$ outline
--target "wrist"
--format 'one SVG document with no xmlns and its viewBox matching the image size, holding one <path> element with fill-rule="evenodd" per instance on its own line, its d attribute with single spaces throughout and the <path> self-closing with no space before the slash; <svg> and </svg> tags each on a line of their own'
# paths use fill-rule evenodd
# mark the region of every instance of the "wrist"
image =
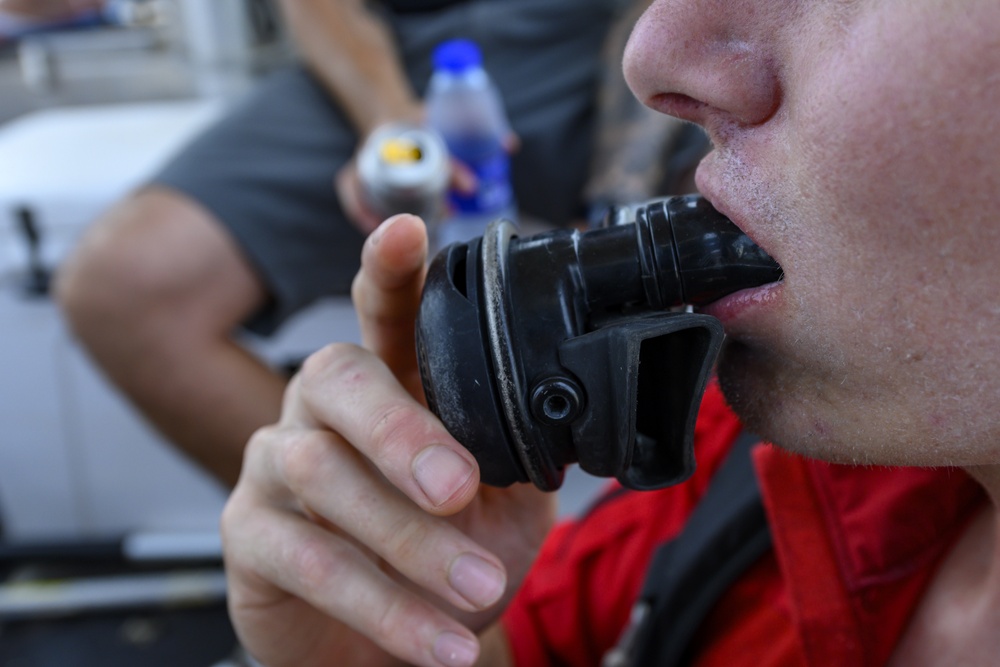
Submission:
<svg viewBox="0 0 1000 667">
<path fill-rule="evenodd" d="M 356 129 L 361 139 L 366 138 L 380 128 L 386 125 L 400 123 L 405 124 L 422 125 L 425 121 L 424 105 L 416 103 L 401 105 L 391 105 L 380 111 L 372 114 L 367 118 L 361 121 Z"/>
</svg>

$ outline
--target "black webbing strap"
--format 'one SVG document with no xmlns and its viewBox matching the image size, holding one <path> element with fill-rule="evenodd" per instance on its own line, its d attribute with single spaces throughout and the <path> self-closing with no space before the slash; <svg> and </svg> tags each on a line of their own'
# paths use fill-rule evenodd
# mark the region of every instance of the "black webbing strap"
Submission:
<svg viewBox="0 0 1000 667">
<path fill-rule="evenodd" d="M 693 637 L 706 616 L 725 591 L 771 547 L 771 539 L 749 453 L 760 438 L 744 432 L 738 439 L 678 536 L 658 549 L 654 556 L 640 597 L 633 610 L 631 621 L 618 644 L 604 659 L 602 667 L 678 667 L 690 662 L 689 647 Z"/>
</svg>

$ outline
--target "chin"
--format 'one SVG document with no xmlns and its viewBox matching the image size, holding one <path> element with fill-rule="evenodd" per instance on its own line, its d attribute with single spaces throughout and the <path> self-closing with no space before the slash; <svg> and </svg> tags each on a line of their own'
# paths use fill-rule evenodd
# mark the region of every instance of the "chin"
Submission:
<svg viewBox="0 0 1000 667">
<path fill-rule="evenodd" d="M 947 388 L 935 384 L 935 395 L 908 403 L 904 392 L 895 387 L 883 388 L 875 377 L 866 376 L 865 381 L 847 384 L 829 381 L 830 374 L 815 366 L 806 366 L 777 351 L 727 338 L 717 365 L 718 382 L 727 402 L 750 432 L 785 450 L 808 457 L 839 464 L 889 466 L 959 466 L 1000 464 L 1000 423 L 982 423 L 983 410 L 975 408 L 985 403 L 974 395 L 947 394 Z"/>
<path fill-rule="evenodd" d="M 736 341 L 727 341 L 719 358 L 717 373 L 721 389 L 728 403 L 749 431 L 766 441 L 791 452 L 836 463 L 872 464 L 870 452 L 858 446 L 860 441 L 848 433 L 843 433 L 843 421 L 831 414 L 832 405 L 804 391 L 804 387 L 815 386 L 784 357 L 779 358 L 767 352 Z"/>
<path fill-rule="evenodd" d="M 727 339 L 719 358 L 716 370 L 720 386 L 728 404 L 740 418 L 747 429 L 765 439 L 774 443 L 773 419 L 787 398 L 774 390 L 773 366 L 761 358 L 763 355 L 739 342 L 734 342 Z"/>
</svg>

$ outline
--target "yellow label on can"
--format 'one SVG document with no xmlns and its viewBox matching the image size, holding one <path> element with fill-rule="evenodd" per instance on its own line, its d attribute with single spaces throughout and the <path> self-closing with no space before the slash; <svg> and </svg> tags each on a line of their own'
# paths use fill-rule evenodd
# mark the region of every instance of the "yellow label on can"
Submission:
<svg viewBox="0 0 1000 667">
<path fill-rule="evenodd" d="M 385 141 L 382 145 L 380 151 L 380 156 L 383 161 L 389 164 L 397 164 L 419 162 L 422 158 L 422 152 L 420 146 L 411 140 L 404 138 L 393 138 Z"/>
</svg>

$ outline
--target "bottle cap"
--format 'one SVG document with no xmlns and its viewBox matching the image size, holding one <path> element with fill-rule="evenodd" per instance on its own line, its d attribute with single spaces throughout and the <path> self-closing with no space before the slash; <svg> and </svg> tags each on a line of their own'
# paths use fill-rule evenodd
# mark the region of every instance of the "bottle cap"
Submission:
<svg viewBox="0 0 1000 667">
<path fill-rule="evenodd" d="M 476 43 L 467 39 L 454 39 L 442 43 L 434 50 L 433 57 L 434 67 L 439 70 L 443 70 L 455 73 L 459 73 L 469 68 L 481 66 L 482 60 L 480 49 Z"/>
</svg>

